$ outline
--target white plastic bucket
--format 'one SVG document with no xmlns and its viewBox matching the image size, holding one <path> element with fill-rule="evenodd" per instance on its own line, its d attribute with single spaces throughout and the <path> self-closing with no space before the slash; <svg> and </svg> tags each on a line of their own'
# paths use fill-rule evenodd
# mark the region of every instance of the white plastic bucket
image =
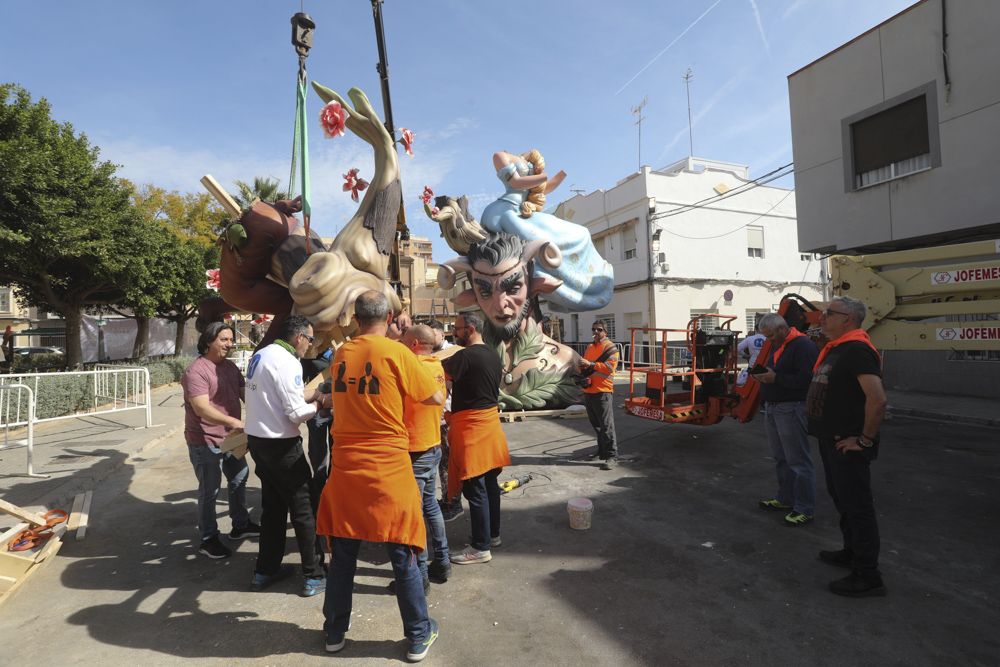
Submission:
<svg viewBox="0 0 1000 667">
<path fill-rule="evenodd" d="M 586 498 L 575 498 L 568 501 L 567 506 L 570 528 L 578 530 L 585 530 L 590 529 L 593 512 L 593 505 L 592 501 Z"/>
</svg>

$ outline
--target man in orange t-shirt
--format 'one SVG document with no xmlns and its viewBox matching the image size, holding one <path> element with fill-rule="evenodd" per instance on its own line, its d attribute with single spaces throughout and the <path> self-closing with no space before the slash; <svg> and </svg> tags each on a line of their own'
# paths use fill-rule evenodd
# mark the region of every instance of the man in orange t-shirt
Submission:
<svg viewBox="0 0 1000 667">
<path fill-rule="evenodd" d="M 420 553 L 419 566 L 424 579 L 425 590 L 429 588 L 429 579 L 443 584 L 449 578 L 451 570 L 447 537 L 442 509 L 436 499 L 435 473 L 440 463 L 442 455 L 440 424 L 444 409 L 444 405 L 425 405 L 407 397 L 404 402 L 404 420 L 410 439 L 410 455 L 414 475 L 421 493 L 424 520 L 429 529 L 433 559 L 428 566 L 426 549 Z M 433 355 L 436 338 L 433 330 L 428 325 L 420 324 L 408 328 L 401 340 L 415 355 L 437 382 L 438 389 L 444 396 L 447 392 L 445 374 L 440 360 Z"/>
<path fill-rule="evenodd" d="M 584 402 L 589 420 L 597 435 L 597 452 L 588 458 L 602 460 L 602 470 L 612 470 L 617 464 L 618 451 L 613 414 L 614 373 L 619 360 L 617 348 L 607 336 L 606 326 L 603 321 L 597 320 L 592 326 L 593 342 L 586 350 L 580 364 L 580 369 L 587 377 L 588 382 L 584 389 Z"/>
<path fill-rule="evenodd" d="M 359 296 L 354 306 L 359 333 L 338 349 L 332 363 L 333 444 L 330 475 L 320 500 L 317 519 L 317 533 L 330 536 L 331 558 L 324 609 L 327 652 L 343 650 L 351 616 L 353 587 L 360 541 L 385 543 L 395 577 L 397 599 L 409 648 L 407 659 L 420 660 L 437 637 L 438 623 L 429 617 L 421 574 L 417 562 L 417 553 L 425 549 L 426 537 L 420 498 L 409 455 L 409 437 L 403 419 L 405 397 L 431 405 L 443 405 L 444 398 L 435 379 L 406 347 L 385 337 L 392 313 L 385 295 L 370 290 Z"/>
</svg>

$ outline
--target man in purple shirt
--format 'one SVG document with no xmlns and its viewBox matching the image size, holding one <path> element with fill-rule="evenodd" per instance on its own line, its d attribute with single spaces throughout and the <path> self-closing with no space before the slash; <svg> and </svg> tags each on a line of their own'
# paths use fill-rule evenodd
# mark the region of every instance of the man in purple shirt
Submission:
<svg viewBox="0 0 1000 667">
<path fill-rule="evenodd" d="M 229 515 L 232 523 L 229 539 L 238 540 L 260 534 L 260 527 L 251 521 L 246 506 L 246 485 L 248 466 L 245 460 L 221 452 L 219 446 L 228 434 L 243 430 L 240 403 L 244 396 L 244 379 L 238 367 L 226 358 L 234 342 L 234 329 L 220 322 L 213 322 L 206 327 L 198 342 L 199 357 L 186 369 L 181 381 L 184 392 L 185 434 L 190 459 L 199 483 L 198 500 L 200 543 L 199 552 L 213 560 L 230 557 L 232 551 L 220 542 L 215 507 L 223 472 L 228 480 Z"/>
</svg>

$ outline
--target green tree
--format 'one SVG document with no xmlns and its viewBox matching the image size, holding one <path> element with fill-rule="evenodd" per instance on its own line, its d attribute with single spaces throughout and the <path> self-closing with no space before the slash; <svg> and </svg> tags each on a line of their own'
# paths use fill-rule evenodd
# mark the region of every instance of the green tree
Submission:
<svg viewBox="0 0 1000 667">
<path fill-rule="evenodd" d="M 155 302 L 155 314 L 175 323 L 175 355 L 182 354 L 186 323 L 196 315 L 199 302 L 211 293 L 206 287 L 205 270 L 219 267 L 219 247 L 217 239 L 227 220 L 226 212 L 207 194 L 184 194 L 148 184 L 133 190 L 133 203 L 145 220 L 156 222 L 173 237 L 176 243 L 155 252 L 170 264 L 159 269 L 158 284 L 150 288 L 157 298 L 153 299 L 148 295 L 138 297 L 145 303 Z"/>
<path fill-rule="evenodd" d="M 239 180 L 234 181 L 238 191 L 234 198 L 241 207 L 245 209 L 251 205 L 256 198 L 266 202 L 271 202 L 289 198 L 289 194 L 280 188 L 280 181 L 264 177 L 255 177 L 252 185 Z"/>
<path fill-rule="evenodd" d="M 99 150 L 82 134 L 76 134 L 70 124 L 53 121 L 50 106 L 43 97 L 34 103 L 26 89 L 11 83 L 0 85 L 0 273 L 0 282 L 15 286 L 20 297 L 26 304 L 61 314 L 66 324 L 66 363 L 73 368 L 81 364 L 80 326 L 84 309 L 120 303 L 130 275 L 143 260 L 134 250 L 132 239 L 139 216 L 130 202 L 130 187 L 115 176 L 116 165 L 99 159 Z"/>
</svg>

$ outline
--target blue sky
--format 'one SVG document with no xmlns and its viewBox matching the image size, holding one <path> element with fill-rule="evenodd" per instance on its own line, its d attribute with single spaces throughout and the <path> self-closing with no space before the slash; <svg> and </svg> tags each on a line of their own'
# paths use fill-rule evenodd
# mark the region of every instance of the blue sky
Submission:
<svg viewBox="0 0 1000 667">
<path fill-rule="evenodd" d="M 746 164 L 756 176 L 792 161 L 786 76 L 909 6 L 912 0 L 513 0 L 500 3 L 461 0 L 386 0 L 383 8 L 395 125 L 415 131 L 414 157 L 399 157 L 411 231 L 435 239 L 435 260 L 453 256 L 420 208 L 419 193 L 428 184 L 438 194 L 469 195 L 475 215 L 502 191 L 490 162 L 493 151 L 541 149 L 551 170 L 565 169 L 568 179 L 548 200 L 551 205 L 571 196 L 570 189 L 605 189 L 638 168 L 637 132 L 631 108 L 647 97 L 642 128 L 642 162 L 656 169 L 688 155 L 687 110 L 682 74 L 690 67 L 695 156 Z M 132 180 L 182 191 L 200 191 L 199 177 L 210 172 L 225 185 L 262 175 L 288 181 L 297 62 L 290 40 L 290 16 L 300 9 L 300 0 L 88 0 L 4 0 L 2 7 L 4 37 L 0 42 L 0 80 L 24 85 L 34 96 L 48 98 L 58 121 L 70 121 Z M 382 111 L 373 23 L 369 0 L 305 0 L 304 8 L 318 24 L 308 64 L 310 78 L 343 93 L 357 85 Z M 367 179 L 373 171 L 369 147 L 352 136 L 324 140 L 317 121 L 322 102 L 312 93 L 309 100 L 314 229 L 332 236 L 357 208 L 341 190 L 342 174 L 355 165 Z"/>
</svg>

